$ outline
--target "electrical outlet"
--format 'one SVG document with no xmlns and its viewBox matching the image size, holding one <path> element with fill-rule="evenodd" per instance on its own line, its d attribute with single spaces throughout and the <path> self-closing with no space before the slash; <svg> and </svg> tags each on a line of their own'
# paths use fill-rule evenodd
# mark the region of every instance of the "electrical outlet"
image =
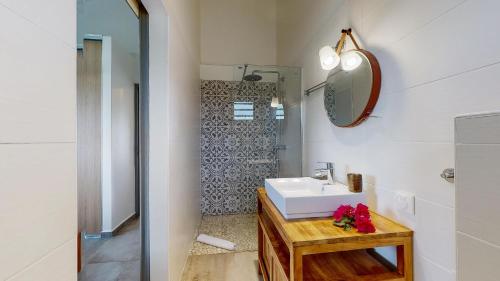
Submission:
<svg viewBox="0 0 500 281">
<path fill-rule="evenodd" d="M 397 191 L 394 197 L 397 210 L 400 211 L 406 212 L 406 213 L 411 215 L 415 215 L 415 194 L 404 191 Z"/>
</svg>

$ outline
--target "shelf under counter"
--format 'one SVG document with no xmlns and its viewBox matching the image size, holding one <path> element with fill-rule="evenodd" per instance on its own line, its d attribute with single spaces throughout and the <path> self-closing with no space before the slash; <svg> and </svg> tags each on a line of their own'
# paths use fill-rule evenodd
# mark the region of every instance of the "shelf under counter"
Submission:
<svg viewBox="0 0 500 281">
<path fill-rule="evenodd" d="M 264 188 L 258 188 L 259 244 L 259 260 L 260 270 L 265 280 L 276 281 L 328 280 L 333 281 L 379 281 L 386 280 L 413 281 L 412 246 L 413 231 L 384 217 L 372 212 L 372 220 L 378 231 L 372 234 L 359 234 L 355 230 L 349 231 L 333 226 L 331 218 L 322 218 L 285 220 L 267 196 Z M 398 265 L 393 266 L 376 253 L 373 248 L 385 246 L 397 246 Z"/>
</svg>

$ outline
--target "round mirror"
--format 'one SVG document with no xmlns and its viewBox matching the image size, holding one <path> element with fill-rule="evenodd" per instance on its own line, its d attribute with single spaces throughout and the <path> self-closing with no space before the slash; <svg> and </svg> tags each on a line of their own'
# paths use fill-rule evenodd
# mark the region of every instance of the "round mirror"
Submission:
<svg viewBox="0 0 500 281">
<path fill-rule="evenodd" d="M 374 56 L 369 52 L 365 50 L 353 50 L 342 54 L 342 55 L 351 60 L 334 69 L 329 73 L 324 90 L 324 104 L 328 117 L 333 124 L 340 127 L 353 127 L 358 125 L 370 115 L 374 108 L 379 96 L 381 81 L 381 74 L 378 62 Z"/>
</svg>

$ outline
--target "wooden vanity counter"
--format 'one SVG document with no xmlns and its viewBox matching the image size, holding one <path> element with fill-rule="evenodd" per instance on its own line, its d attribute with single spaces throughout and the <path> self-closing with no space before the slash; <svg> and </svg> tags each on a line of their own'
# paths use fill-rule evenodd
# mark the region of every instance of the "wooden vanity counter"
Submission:
<svg viewBox="0 0 500 281">
<path fill-rule="evenodd" d="M 286 220 L 277 209 L 268 197 L 264 188 L 258 188 L 258 228 L 259 250 L 259 268 L 261 273 L 266 281 L 296 281 L 309 280 L 342 281 L 413 281 L 413 260 L 412 243 L 413 231 L 371 211 L 372 221 L 378 231 L 370 234 L 360 234 L 355 229 L 347 231 L 333 225 L 333 218 L 317 218 Z M 393 266 L 376 253 L 373 248 L 386 246 L 397 246 L 397 266 Z"/>
</svg>

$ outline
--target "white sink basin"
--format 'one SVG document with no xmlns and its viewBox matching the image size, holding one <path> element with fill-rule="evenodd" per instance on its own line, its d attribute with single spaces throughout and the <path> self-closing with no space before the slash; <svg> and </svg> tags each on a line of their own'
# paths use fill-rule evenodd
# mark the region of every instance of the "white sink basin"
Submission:
<svg viewBox="0 0 500 281">
<path fill-rule="evenodd" d="M 307 177 L 301 178 L 289 178 L 265 179 L 265 188 L 268 196 L 277 208 L 286 219 L 290 219 L 332 216 L 333 213 L 340 205 L 349 204 L 354 207 L 359 203 L 366 204 L 366 197 L 364 193 L 354 193 L 349 191 L 347 186 L 341 183 L 337 183 L 333 185 L 323 185 L 327 181 L 322 181 Z"/>
</svg>

